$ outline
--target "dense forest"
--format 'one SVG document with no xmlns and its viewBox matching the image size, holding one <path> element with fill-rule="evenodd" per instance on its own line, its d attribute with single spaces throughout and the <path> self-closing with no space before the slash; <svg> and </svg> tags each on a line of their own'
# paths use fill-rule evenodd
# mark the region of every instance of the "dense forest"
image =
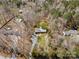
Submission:
<svg viewBox="0 0 79 59">
<path fill-rule="evenodd" d="M 0 0 L 0 59 L 79 59 L 79 0 Z"/>
</svg>

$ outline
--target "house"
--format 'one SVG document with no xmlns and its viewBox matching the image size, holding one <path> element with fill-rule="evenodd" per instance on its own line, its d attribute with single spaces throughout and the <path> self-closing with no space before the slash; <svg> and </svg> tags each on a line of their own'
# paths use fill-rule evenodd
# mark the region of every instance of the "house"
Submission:
<svg viewBox="0 0 79 59">
<path fill-rule="evenodd" d="M 47 30 L 40 27 L 41 28 L 35 28 L 35 33 L 46 33 L 47 31 Z"/>
<path fill-rule="evenodd" d="M 67 31 L 65 31 L 62 33 L 66 36 L 69 36 L 78 34 L 79 33 L 75 30 L 71 30 Z"/>
</svg>

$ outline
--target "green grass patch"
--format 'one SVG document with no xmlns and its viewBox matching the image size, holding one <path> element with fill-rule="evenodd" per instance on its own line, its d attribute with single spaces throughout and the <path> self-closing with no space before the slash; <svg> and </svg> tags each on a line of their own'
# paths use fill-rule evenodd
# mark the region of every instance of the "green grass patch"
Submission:
<svg viewBox="0 0 79 59">
<path fill-rule="evenodd" d="M 42 49 L 45 45 L 45 35 L 41 34 L 42 35 L 38 37 L 38 42 L 41 48 L 42 46 Z"/>
<path fill-rule="evenodd" d="M 38 21 L 37 27 L 40 28 L 40 27 L 44 29 L 48 29 L 48 23 L 45 21 L 40 21 L 39 23 Z"/>
</svg>

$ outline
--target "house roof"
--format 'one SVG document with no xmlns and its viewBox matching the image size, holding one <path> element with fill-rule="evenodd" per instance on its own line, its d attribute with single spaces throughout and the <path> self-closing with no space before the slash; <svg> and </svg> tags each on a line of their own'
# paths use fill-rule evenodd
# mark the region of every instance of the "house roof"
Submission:
<svg viewBox="0 0 79 59">
<path fill-rule="evenodd" d="M 35 28 L 35 33 L 46 33 L 48 31 L 45 29 L 39 28 Z"/>
</svg>

